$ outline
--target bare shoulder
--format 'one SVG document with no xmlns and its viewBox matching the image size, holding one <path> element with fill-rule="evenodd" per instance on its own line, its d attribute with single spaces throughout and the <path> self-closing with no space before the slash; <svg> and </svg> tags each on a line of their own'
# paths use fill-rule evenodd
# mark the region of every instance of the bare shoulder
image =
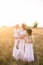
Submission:
<svg viewBox="0 0 43 65">
<path fill-rule="evenodd" d="M 32 35 L 32 38 L 34 38 L 34 35 Z"/>
</svg>

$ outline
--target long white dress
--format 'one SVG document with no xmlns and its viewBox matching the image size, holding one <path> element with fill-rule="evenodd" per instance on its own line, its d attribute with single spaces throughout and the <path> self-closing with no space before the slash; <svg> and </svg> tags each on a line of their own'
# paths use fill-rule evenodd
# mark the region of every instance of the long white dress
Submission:
<svg viewBox="0 0 43 65">
<path fill-rule="evenodd" d="M 23 59 L 25 61 L 31 62 L 29 61 L 34 61 L 34 55 L 33 48 L 33 44 L 31 43 L 26 43 L 25 46 L 25 51 Z"/>
<path fill-rule="evenodd" d="M 19 57 L 22 61 L 23 60 L 24 52 L 24 42 L 25 44 L 24 39 L 20 39 L 19 48 Z M 26 31 L 24 30 L 23 29 L 20 33 L 21 36 L 26 35 Z"/>
<path fill-rule="evenodd" d="M 14 40 L 14 44 L 13 51 L 13 57 L 17 60 L 19 60 L 19 52 L 18 54 L 19 49 L 16 48 L 16 46 L 19 40 L 18 37 L 19 37 L 18 32 L 21 32 L 19 31 L 21 30 L 17 29 L 14 34 L 14 39 L 16 37 L 18 38 Z"/>
</svg>

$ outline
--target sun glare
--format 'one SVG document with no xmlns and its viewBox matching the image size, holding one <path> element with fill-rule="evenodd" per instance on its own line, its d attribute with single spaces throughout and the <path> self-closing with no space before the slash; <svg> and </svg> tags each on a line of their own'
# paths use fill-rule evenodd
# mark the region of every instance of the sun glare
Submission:
<svg viewBox="0 0 43 65">
<path fill-rule="evenodd" d="M 0 26 L 13 26 L 17 24 L 21 24 L 20 25 L 25 22 L 27 25 L 32 26 L 35 21 L 36 21 L 38 22 L 38 26 L 41 27 L 43 27 L 43 22 L 42 24 L 43 20 L 43 1 L 39 0 L 41 1 L 37 0 L 36 1 L 34 0 L 2 0 L 4 1 L 0 0 Z"/>
</svg>

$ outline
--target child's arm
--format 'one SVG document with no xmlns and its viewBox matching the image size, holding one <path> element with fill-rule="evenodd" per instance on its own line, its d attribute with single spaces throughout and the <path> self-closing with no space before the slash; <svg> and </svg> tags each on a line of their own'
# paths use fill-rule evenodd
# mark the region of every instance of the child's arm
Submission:
<svg viewBox="0 0 43 65">
<path fill-rule="evenodd" d="M 19 39 L 16 46 L 17 50 L 19 47 Z"/>
</svg>

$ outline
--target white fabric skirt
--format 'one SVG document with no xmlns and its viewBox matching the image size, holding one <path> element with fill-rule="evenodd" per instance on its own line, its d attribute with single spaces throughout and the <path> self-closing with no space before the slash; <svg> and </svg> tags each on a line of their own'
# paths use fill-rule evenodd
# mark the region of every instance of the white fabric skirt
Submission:
<svg viewBox="0 0 43 65">
<path fill-rule="evenodd" d="M 22 61 L 23 60 L 24 52 L 24 40 L 20 40 L 19 47 L 19 51 L 18 49 L 19 53 L 19 57 Z"/>
<path fill-rule="evenodd" d="M 19 60 L 19 55 L 18 50 L 15 46 L 13 49 L 13 57 L 17 60 Z"/>
<path fill-rule="evenodd" d="M 17 50 L 16 45 L 18 41 L 19 40 L 15 40 L 15 44 L 13 50 L 13 57 L 17 60 L 21 59 L 22 61 L 24 54 L 24 40 L 20 40 L 18 49 Z"/>
<path fill-rule="evenodd" d="M 16 47 L 18 40 L 15 40 L 13 51 L 13 57 L 17 60 L 19 60 L 19 49 L 16 48 Z"/>
<path fill-rule="evenodd" d="M 23 60 L 26 61 L 31 62 L 29 61 L 34 61 L 34 55 L 33 48 L 33 44 L 31 43 L 32 44 L 26 43 L 25 48 L 25 50 Z"/>
</svg>

